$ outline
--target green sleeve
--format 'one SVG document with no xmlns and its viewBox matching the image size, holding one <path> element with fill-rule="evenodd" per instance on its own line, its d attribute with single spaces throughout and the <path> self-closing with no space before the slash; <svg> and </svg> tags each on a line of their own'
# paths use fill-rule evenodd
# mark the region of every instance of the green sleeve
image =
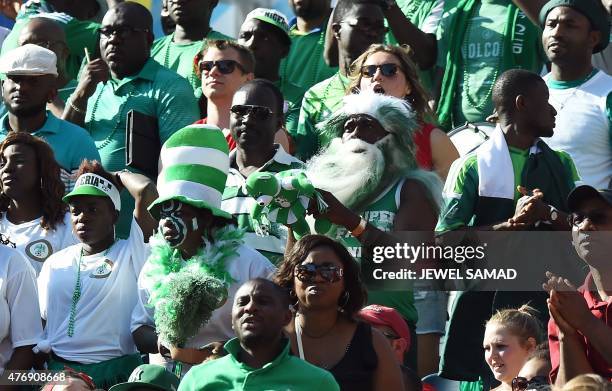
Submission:
<svg viewBox="0 0 612 391">
<path fill-rule="evenodd" d="M 320 391 L 339 391 L 340 389 L 338 384 L 332 374 L 326 371 L 324 372 L 326 372 L 318 388 L 316 388 Z"/>
<path fill-rule="evenodd" d="M 574 163 L 572 158 L 567 152 L 563 151 L 556 151 L 560 159 L 575 186 L 576 183 L 581 181 L 581 178 Z"/>
<path fill-rule="evenodd" d="M 445 69 L 446 59 L 448 52 L 448 44 L 452 31 L 449 30 L 453 20 L 457 4 L 457 0 L 446 0 L 444 6 L 444 11 L 442 16 L 436 33 L 437 43 L 437 55 L 436 66 Z"/>
<path fill-rule="evenodd" d="M 476 154 L 473 154 L 461 159 L 456 160 L 451 167 L 445 185 L 443 193 L 444 203 L 436 228 L 436 232 L 445 232 L 469 225 L 474 215 L 478 196 L 478 187 L 479 183 Z"/>
<path fill-rule="evenodd" d="M 320 100 L 312 93 L 312 90 L 308 90 L 305 95 L 300 109 L 297 129 L 293 133 L 288 129 L 289 132 L 295 142 L 297 148 L 296 155 L 301 161 L 306 161 L 315 154 L 317 147 L 317 134 L 315 130 L 315 123 L 314 118 L 316 114 L 321 108 Z"/>
<path fill-rule="evenodd" d="M 296 134 L 298 126 L 300 111 L 300 106 L 295 104 L 289 103 L 289 107 L 285 115 L 285 125 L 287 130 L 290 135 Z"/>
<path fill-rule="evenodd" d="M 195 122 L 200 119 L 200 111 L 192 89 L 186 79 L 182 78 L 172 78 L 160 86 L 160 98 L 157 107 L 157 114 L 160 138 L 162 144 L 175 132 L 180 129 Z"/>
</svg>

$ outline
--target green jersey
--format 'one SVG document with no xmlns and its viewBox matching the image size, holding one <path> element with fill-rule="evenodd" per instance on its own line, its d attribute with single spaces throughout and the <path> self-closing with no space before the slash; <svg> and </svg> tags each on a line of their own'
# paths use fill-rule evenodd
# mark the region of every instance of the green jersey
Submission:
<svg viewBox="0 0 612 391">
<path fill-rule="evenodd" d="M 477 152 L 472 152 L 462 159 L 455 162 L 452 167 L 446 182 L 444 192 L 444 198 L 445 204 L 441 212 L 436 228 L 437 232 L 444 232 L 467 226 L 473 226 L 475 222 L 476 212 L 479 196 L 479 178 Z M 514 188 L 522 184 L 523 170 L 529 154 L 529 150 L 523 150 L 508 146 L 514 177 Z M 555 151 L 559 158 L 566 172 L 557 175 L 567 175 L 575 182 L 581 180 L 571 158 L 565 151 Z M 515 189 L 514 200 L 514 205 L 522 195 Z"/>
<path fill-rule="evenodd" d="M 288 56 L 281 62 L 280 73 L 282 79 L 290 81 L 305 90 L 326 79 L 334 75 L 337 71 L 338 67 L 329 67 L 325 62 L 323 56 L 325 37 L 325 27 L 327 24 L 327 20 L 319 27 L 307 33 L 300 32 L 297 28 L 297 19 L 293 19 L 291 23 L 289 34 L 291 41 L 291 47 Z"/>
<path fill-rule="evenodd" d="M 305 89 L 300 87 L 286 79 L 281 79 L 273 83 L 282 92 L 285 102 L 285 111 L 284 115 L 285 119 L 285 126 L 289 134 L 295 134 L 297 131 L 300 110 L 303 98 L 305 93 Z"/>
<path fill-rule="evenodd" d="M 71 79 L 76 79 L 82 62 L 85 57 L 85 47 L 93 57 L 98 52 L 99 24 L 88 21 L 81 21 L 71 16 L 64 13 L 55 12 L 52 6 L 45 0 L 29 0 L 23 4 L 16 18 L 16 23 L 2 45 L 1 55 L 19 46 L 18 42 L 21 31 L 33 17 L 43 17 L 51 19 L 58 23 L 65 30 L 66 42 L 70 53 L 66 63 L 66 73 Z"/>
<path fill-rule="evenodd" d="M 173 41 L 175 35 L 173 34 L 155 40 L 151 49 L 151 57 L 161 65 L 174 71 L 188 80 L 193 90 L 195 91 L 201 88 L 201 80 L 196 76 L 194 60 L 197 54 L 201 51 L 207 40 L 231 40 L 231 38 L 213 30 L 211 30 L 203 41 L 197 41 L 192 43 L 182 44 L 178 44 Z"/>
<path fill-rule="evenodd" d="M 266 236 L 260 236 L 255 233 L 252 219 L 250 215 L 256 203 L 255 199 L 248 195 L 245 191 L 246 178 L 235 168 L 230 168 L 228 174 L 226 185 L 222 198 L 221 209 L 231 214 L 236 218 L 239 228 L 245 229 L 245 233 L 244 240 L 246 244 L 257 250 L 263 255 L 267 257 L 273 264 L 278 265 L 283 258 L 287 237 L 287 230 L 285 226 L 280 224 L 271 223 L 270 230 Z M 282 146 L 278 145 L 276 155 L 256 171 L 276 173 L 291 169 L 298 169 L 303 168 L 303 163 L 297 159 L 285 152 Z M 231 156 L 231 160 L 235 162 L 235 153 Z"/>
<path fill-rule="evenodd" d="M 349 79 L 338 72 L 332 77 L 317 84 L 305 92 L 300 112 L 298 126 L 296 132 L 291 134 L 296 144 L 297 148 L 296 154 L 302 161 L 306 161 L 321 149 L 328 144 L 330 140 L 323 140 L 315 126 L 326 119 L 335 111 L 342 107 L 342 100 L 346 93 L 349 83 Z"/>
<path fill-rule="evenodd" d="M 393 231 L 395 215 L 399 211 L 401 191 L 405 180 L 403 179 L 394 183 L 389 187 L 361 213 L 362 217 L 375 227 L 383 231 L 388 232 Z M 368 290 L 368 300 L 369 304 L 378 304 L 387 306 L 396 309 L 410 324 L 414 326 L 418 318 L 417 312 L 414 303 L 414 296 L 412 291 L 390 291 Z M 360 243 L 345 227 L 338 227 L 336 233 L 336 239 L 342 242 L 356 259 L 360 262 L 362 247 Z"/>
</svg>

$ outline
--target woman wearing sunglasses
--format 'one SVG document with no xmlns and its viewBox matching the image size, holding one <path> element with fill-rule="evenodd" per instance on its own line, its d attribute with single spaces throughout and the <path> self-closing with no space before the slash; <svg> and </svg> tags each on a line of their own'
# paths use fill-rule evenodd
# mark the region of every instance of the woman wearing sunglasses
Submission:
<svg viewBox="0 0 612 391">
<path fill-rule="evenodd" d="M 372 44 L 353 64 L 353 70 L 350 76 L 349 91 L 354 93 L 363 90 L 369 90 L 407 100 L 417 113 L 421 128 L 414 136 L 414 141 L 417 146 L 416 157 L 421 168 L 436 171 L 440 177 L 444 180 L 453 161 L 458 158 L 459 154 L 447 135 L 430 122 L 435 122 L 435 115 L 429 107 L 429 97 L 419 81 L 416 67 L 410 57 L 408 50 L 398 46 L 391 46 L 379 44 Z"/>
<path fill-rule="evenodd" d="M 514 390 L 513 381 L 516 388 L 519 384 L 514 380 L 535 350 L 537 345 L 542 342 L 544 333 L 542 325 L 535 314 L 535 310 L 526 304 L 517 309 L 506 309 L 499 311 L 487 321 L 483 343 L 485 359 L 496 380 L 502 383 L 493 390 L 500 391 L 507 391 Z"/>
<path fill-rule="evenodd" d="M 359 266 L 343 245 L 327 237 L 319 235 L 307 235 L 294 245 L 281 265 L 275 279 L 278 284 L 289 290 L 294 301 L 295 317 L 286 330 L 290 338 L 293 353 L 313 364 L 331 371 L 342 390 L 403 390 L 400 368 L 384 335 L 365 323 L 357 322 L 355 316 L 366 301 L 366 293 L 360 278 Z"/>
</svg>

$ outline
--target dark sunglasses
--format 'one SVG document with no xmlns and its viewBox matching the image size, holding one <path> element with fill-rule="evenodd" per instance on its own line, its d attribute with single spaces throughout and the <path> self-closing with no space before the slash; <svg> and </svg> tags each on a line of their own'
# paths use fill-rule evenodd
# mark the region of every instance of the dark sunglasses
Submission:
<svg viewBox="0 0 612 391">
<path fill-rule="evenodd" d="M 594 211 L 586 214 L 578 213 L 572 213 L 568 215 L 568 223 L 573 226 L 578 227 L 588 218 L 592 224 L 597 225 L 602 225 L 607 223 L 609 219 L 605 211 Z"/>
<path fill-rule="evenodd" d="M 331 265 L 318 265 L 310 263 L 308 264 L 297 265 L 295 269 L 295 275 L 300 281 L 309 283 L 310 282 L 314 282 L 318 274 L 325 282 L 331 283 L 336 282 L 341 280 L 343 275 L 343 269 L 339 267 Z"/>
<path fill-rule="evenodd" d="M 201 61 L 199 64 L 199 69 L 201 73 L 206 72 L 210 72 L 216 66 L 221 74 L 229 74 L 233 73 L 236 67 L 242 71 L 242 73 L 247 73 L 240 63 L 236 61 L 232 60 L 221 60 L 217 61 Z"/>
<path fill-rule="evenodd" d="M 266 120 L 270 118 L 274 112 L 270 108 L 262 106 L 250 105 L 235 105 L 231 107 L 230 111 L 234 114 L 240 117 L 244 117 L 248 115 L 252 116 L 255 120 Z"/>
<path fill-rule="evenodd" d="M 143 29 L 137 28 L 130 26 L 105 26 L 107 27 L 102 27 L 98 29 L 99 33 L 104 37 L 108 39 L 115 35 L 122 39 L 128 38 L 132 34 L 138 32 L 149 32 L 149 29 Z"/>
<path fill-rule="evenodd" d="M 346 24 L 354 28 L 363 32 L 370 32 L 378 35 L 382 35 L 388 32 L 389 28 L 382 23 L 373 22 L 366 18 L 350 18 L 340 22 Z"/>
<path fill-rule="evenodd" d="M 383 76 L 389 77 L 393 76 L 398 73 L 399 68 L 397 64 L 389 63 L 378 65 L 364 65 L 361 69 L 361 75 L 364 77 L 371 78 L 375 75 L 377 70 L 380 69 Z"/>
<path fill-rule="evenodd" d="M 524 391 L 528 389 L 536 389 L 540 386 L 545 386 L 549 384 L 547 376 L 536 376 L 529 380 L 524 377 L 517 377 L 513 378 L 511 386 L 512 386 L 512 391 Z"/>
</svg>

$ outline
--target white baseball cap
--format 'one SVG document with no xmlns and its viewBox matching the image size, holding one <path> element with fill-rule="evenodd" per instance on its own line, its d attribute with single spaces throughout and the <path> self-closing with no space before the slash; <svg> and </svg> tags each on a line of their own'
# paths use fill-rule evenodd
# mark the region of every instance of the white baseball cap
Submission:
<svg viewBox="0 0 612 391">
<path fill-rule="evenodd" d="M 57 64 L 57 58 L 54 52 L 50 50 L 34 44 L 25 44 L 6 53 L 0 58 L 0 73 L 7 75 L 28 75 L 32 76 L 49 75 L 58 76 L 56 62 Z"/>
</svg>

